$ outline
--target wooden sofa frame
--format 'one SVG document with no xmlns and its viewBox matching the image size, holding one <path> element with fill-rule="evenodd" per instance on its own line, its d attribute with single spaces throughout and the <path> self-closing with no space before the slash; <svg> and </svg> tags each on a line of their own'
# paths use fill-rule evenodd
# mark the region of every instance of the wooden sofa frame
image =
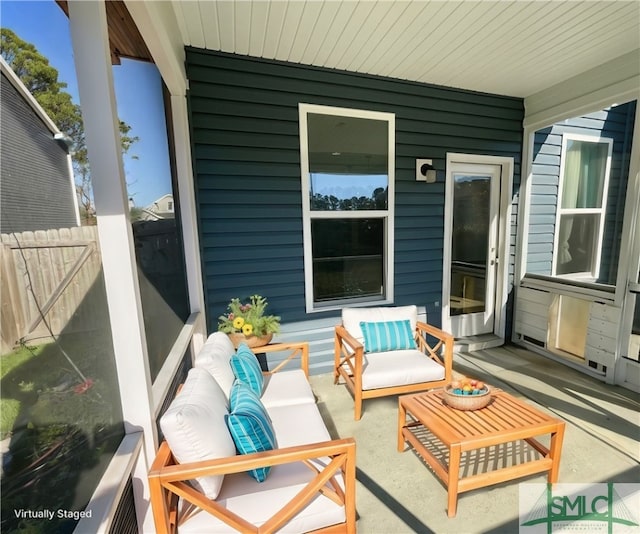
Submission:
<svg viewBox="0 0 640 534">
<path fill-rule="evenodd" d="M 246 533 L 266 534 L 276 532 L 320 493 L 345 508 L 345 522 L 314 531 L 313 534 L 354 534 L 356 530 L 356 510 L 355 499 L 356 477 L 356 445 L 353 437 L 268 451 L 186 464 L 177 464 L 166 441 L 162 442 L 149 472 L 150 497 L 157 534 L 174 534 L 182 522 L 190 517 L 199 509 L 215 516 L 239 532 Z M 275 510 L 271 518 L 258 528 L 193 488 L 188 481 L 201 476 L 233 474 L 260 467 L 291 463 L 304 462 L 316 475 L 292 500 L 279 510 Z M 263 353 L 291 350 L 289 357 L 285 359 L 272 370 L 262 374 L 269 375 L 279 371 L 298 355 L 303 372 L 308 376 L 308 343 L 277 343 L 255 349 Z M 331 460 L 321 472 L 310 460 L 328 456 Z M 343 474 L 344 489 L 334 480 L 337 474 Z M 184 501 L 179 511 L 179 497 Z"/>
<path fill-rule="evenodd" d="M 354 397 L 355 404 L 354 413 L 355 420 L 360 420 L 362 413 L 362 406 L 363 400 L 391 395 L 406 394 L 430 389 L 443 386 L 451 381 L 453 361 L 454 336 L 438 328 L 423 322 L 417 321 L 415 336 L 418 348 L 433 360 L 443 366 L 445 370 L 445 377 L 441 380 L 409 384 L 366 390 L 362 390 L 362 375 L 364 363 L 364 346 L 357 340 L 341 325 L 335 326 L 334 347 L 334 383 L 337 384 L 341 377 Z M 433 338 L 435 342 L 432 346 L 427 339 Z"/>
</svg>

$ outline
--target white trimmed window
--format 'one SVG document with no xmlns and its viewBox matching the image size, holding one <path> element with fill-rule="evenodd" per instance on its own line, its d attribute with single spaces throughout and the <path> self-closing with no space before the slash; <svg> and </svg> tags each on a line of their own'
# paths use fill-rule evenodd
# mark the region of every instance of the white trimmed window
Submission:
<svg viewBox="0 0 640 534">
<path fill-rule="evenodd" d="M 393 301 L 393 217 L 395 142 L 395 114 L 303 104 L 299 105 L 301 161 L 306 306 L 308 311 L 319 311 L 355 303 L 389 303 Z"/>
<path fill-rule="evenodd" d="M 609 138 L 593 137 L 565 134 L 563 138 L 561 161 L 561 168 L 555 229 L 553 264 L 553 275 L 576 279 L 595 281 L 599 275 L 602 246 L 613 140 Z"/>
</svg>

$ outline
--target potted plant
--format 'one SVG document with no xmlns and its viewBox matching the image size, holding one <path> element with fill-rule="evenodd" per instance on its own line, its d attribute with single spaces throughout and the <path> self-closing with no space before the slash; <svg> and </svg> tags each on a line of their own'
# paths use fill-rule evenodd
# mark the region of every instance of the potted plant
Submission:
<svg viewBox="0 0 640 534">
<path fill-rule="evenodd" d="M 236 348 L 244 341 L 251 348 L 269 344 L 274 334 L 279 332 L 280 326 L 280 317 L 273 315 L 265 315 L 265 310 L 268 304 L 267 299 L 259 295 L 252 295 L 245 304 L 237 298 L 233 298 L 227 306 L 228 310 L 226 314 L 219 316 L 218 330 L 227 333 Z"/>
</svg>

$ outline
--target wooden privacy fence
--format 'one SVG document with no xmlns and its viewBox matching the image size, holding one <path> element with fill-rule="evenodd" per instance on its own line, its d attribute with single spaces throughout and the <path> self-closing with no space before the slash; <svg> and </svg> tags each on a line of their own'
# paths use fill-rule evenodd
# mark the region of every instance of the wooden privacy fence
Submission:
<svg viewBox="0 0 640 534">
<path fill-rule="evenodd" d="M 97 226 L 6 234 L 1 234 L 0 261 L 1 289 L 1 354 L 11 351 L 21 340 L 27 342 L 57 336 L 62 333 L 90 331 L 105 325 L 95 324 L 104 320 L 106 312 L 106 302 L 104 290 L 92 291 L 101 273 L 101 259 L 98 245 Z"/>
</svg>

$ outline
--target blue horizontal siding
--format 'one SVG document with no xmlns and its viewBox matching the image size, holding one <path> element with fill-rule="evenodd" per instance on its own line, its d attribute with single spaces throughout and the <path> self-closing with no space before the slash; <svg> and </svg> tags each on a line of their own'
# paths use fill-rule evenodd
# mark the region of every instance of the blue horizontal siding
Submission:
<svg viewBox="0 0 640 534">
<path fill-rule="evenodd" d="M 516 165 L 516 186 L 519 182 L 523 105 L 522 100 L 397 80 L 188 48 L 186 57 L 193 150 L 205 290 L 210 331 L 214 328 L 229 299 L 259 293 L 269 298 L 271 312 L 281 316 L 285 324 L 336 317 L 336 312 L 307 314 L 305 310 L 298 110 L 299 102 L 395 113 L 396 118 L 395 303 L 425 305 L 430 323 L 440 324 L 440 309 L 434 305 L 442 299 L 442 266 L 444 203 L 444 173 L 448 151 L 513 157 Z M 429 185 L 415 181 L 415 159 L 423 157 L 433 158 L 439 181 Z"/>
</svg>

